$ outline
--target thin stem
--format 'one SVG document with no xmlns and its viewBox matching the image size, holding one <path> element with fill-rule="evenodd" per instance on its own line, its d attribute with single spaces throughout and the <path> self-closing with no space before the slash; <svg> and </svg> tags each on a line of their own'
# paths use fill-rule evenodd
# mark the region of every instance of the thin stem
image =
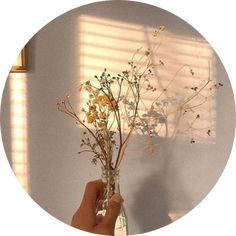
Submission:
<svg viewBox="0 0 236 236">
<path fill-rule="evenodd" d="M 80 119 L 76 114 L 73 109 L 71 110 L 70 111 L 66 105 L 66 101 L 71 108 L 70 102 L 69 102 L 68 98 L 61 103 L 63 104 L 65 109 L 63 110 L 64 109 L 60 110 L 70 116 L 78 122 L 91 134 L 98 144 L 101 149 L 102 153 L 103 151 L 104 156 L 106 156 L 106 152 L 100 142 L 97 138 L 95 134 L 92 131 L 92 130 L 87 127 Z"/>
</svg>

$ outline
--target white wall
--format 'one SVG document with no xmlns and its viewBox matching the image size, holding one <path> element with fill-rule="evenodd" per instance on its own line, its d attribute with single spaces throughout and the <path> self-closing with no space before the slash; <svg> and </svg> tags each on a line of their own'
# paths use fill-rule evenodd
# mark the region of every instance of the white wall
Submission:
<svg viewBox="0 0 236 236">
<path fill-rule="evenodd" d="M 34 36 L 28 45 L 28 57 L 29 71 L 26 75 L 27 81 L 28 109 L 27 107 L 28 135 L 29 187 L 32 198 L 42 207 L 51 214 L 64 222 L 69 223 L 73 213 L 79 205 L 86 182 L 101 177 L 99 168 L 91 166 L 89 158 L 76 155 L 79 149 L 81 130 L 75 129 L 74 124 L 56 109 L 56 98 L 62 96 L 76 84 L 78 80 L 79 68 L 78 22 L 80 14 L 87 14 L 95 16 L 153 27 L 157 25 L 164 25 L 171 32 L 181 36 L 202 37 L 195 30 L 184 22 L 169 13 L 159 9 L 142 4 L 127 2 L 114 1 L 90 5 L 76 9 L 62 16 L 50 23 Z M 216 106 L 216 137 L 215 144 L 200 144 L 192 145 L 182 142 L 181 140 L 159 146 L 155 157 L 149 157 L 142 149 L 144 139 L 139 137 L 133 137 L 121 168 L 121 189 L 129 222 L 129 233 L 133 234 L 149 231 L 165 225 L 169 223 L 168 212 L 189 211 L 201 201 L 214 185 L 222 172 L 228 158 L 233 141 L 235 117 L 234 104 L 232 90 L 227 75 L 219 59 L 215 54 L 216 60 L 215 68 L 216 72 L 216 79 L 223 81 L 224 86 L 217 97 Z M 7 82 L 2 101 L 2 112 L 1 117 L 3 141 L 10 161 L 11 157 L 9 86 Z"/>
</svg>

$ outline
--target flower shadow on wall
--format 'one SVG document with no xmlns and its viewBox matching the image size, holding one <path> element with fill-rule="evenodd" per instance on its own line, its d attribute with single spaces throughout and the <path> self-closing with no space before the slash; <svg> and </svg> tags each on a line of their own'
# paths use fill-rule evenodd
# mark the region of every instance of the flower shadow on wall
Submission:
<svg viewBox="0 0 236 236">
<path fill-rule="evenodd" d="M 142 51 L 146 54 L 151 53 L 150 58 L 153 64 L 160 64 L 152 70 L 153 77 L 145 85 L 147 90 L 142 94 L 142 102 L 138 105 L 141 115 L 140 122 L 148 124 L 151 131 L 159 137 L 170 138 L 177 137 L 192 143 L 214 143 L 215 131 L 215 89 L 223 85 L 220 83 L 216 85 L 214 67 L 215 62 L 213 50 L 205 40 L 181 36 L 170 33 L 167 30 L 159 34 L 157 38 L 153 37 L 154 29 L 135 24 L 105 19 L 87 15 L 81 15 L 79 22 L 79 43 L 80 47 L 79 58 L 79 83 L 83 83 L 92 79 L 94 75 L 100 75 L 104 68 L 107 68 L 109 74 L 113 76 L 130 69 L 129 63 L 134 53 L 135 49 Z M 88 99 L 87 93 L 79 93 L 79 103 L 78 110 L 79 112 Z M 84 119 L 84 114 L 80 111 L 80 119 Z M 137 63 L 140 58 L 136 57 L 133 62 Z M 124 133 L 128 126 L 124 126 Z M 140 126 L 139 133 L 143 133 Z"/>
</svg>

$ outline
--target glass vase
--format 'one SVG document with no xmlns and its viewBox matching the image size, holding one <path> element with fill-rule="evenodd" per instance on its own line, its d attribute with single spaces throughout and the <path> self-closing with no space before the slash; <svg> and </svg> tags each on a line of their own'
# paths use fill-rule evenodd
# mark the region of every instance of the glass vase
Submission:
<svg viewBox="0 0 236 236">
<path fill-rule="evenodd" d="M 101 199 L 99 200 L 97 210 L 97 215 L 102 215 L 103 217 L 106 213 L 106 210 L 108 206 L 109 202 L 109 198 L 115 193 L 120 193 L 119 174 L 119 170 L 115 170 L 102 168 L 102 174 L 103 190 L 103 194 Z M 116 221 L 114 233 L 115 236 L 124 236 L 128 235 L 127 220 L 123 204 L 122 203 L 121 208 L 121 209 Z"/>
</svg>

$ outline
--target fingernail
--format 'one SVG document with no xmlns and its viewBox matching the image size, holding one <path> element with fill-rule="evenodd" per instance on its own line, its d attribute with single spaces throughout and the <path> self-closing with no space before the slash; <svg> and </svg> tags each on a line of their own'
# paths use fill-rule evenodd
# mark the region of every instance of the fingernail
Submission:
<svg viewBox="0 0 236 236">
<path fill-rule="evenodd" d="M 120 204 L 124 201 L 120 194 L 119 193 L 115 193 L 115 195 L 114 193 L 110 199 L 110 201 L 112 201 Z"/>
</svg>

